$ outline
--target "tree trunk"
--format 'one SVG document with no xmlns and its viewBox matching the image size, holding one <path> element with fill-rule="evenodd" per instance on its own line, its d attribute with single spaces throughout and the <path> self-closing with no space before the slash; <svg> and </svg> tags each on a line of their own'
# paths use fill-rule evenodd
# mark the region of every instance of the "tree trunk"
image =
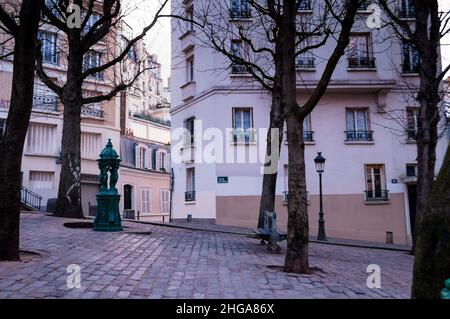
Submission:
<svg viewBox="0 0 450 319">
<path fill-rule="evenodd" d="M 24 0 L 20 12 L 20 26 L 15 37 L 12 88 L 10 106 L 7 119 L 5 135 L 0 139 L 0 153 L 2 157 L 0 164 L 0 260 L 19 260 L 19 228 L 20 220 L 21 168 L 22 154 L 33 102 L 34 78 L 36 54 L 36 38 L 42 5 L 42 1 Z"/>
<path fill-rule="evenodd" d="M 282 70 L 282 94 L 284 113 L 286 115 L 288 148 L 288 188 L 289 192 L 288 201 L 288 221 L 287 250 L 285 260 L 284 271 L 298 273 L 309 273 L 308 254 L 308 243 L 309 231 L 306 190 L 306 179 L 304 154 L 303 118 L 297 117 L 295 111 L 298 107 L 297 100 L 296 73 L 295 65 L 296 39 L 296 1 L 284 0 L 283 4 L 284 10 L 282 25 L 280 29 L 282 46 L 280 54 L 283 61 Z"/>
<path fill-rule="evenodd" d="M 288 226 L 287 249 L 284 268 L 285 272 L 304 273 L 309 273 L 308 252 L 309 228 L 307 205 L 306 186 L 306 174 L 304 156 L 304 152 L 305 148 L 303 136 L 303 124 L 296 118 L 290 115 L 287 119 L 288 158 L 289 162 L 288 177 L 289 196 L 288 199 Z"/>
<path fill-rule="evenodd" d="M 412 294 L 413 298 L 428 299 L 439 299 L 440 290 L 444 288 L 444 281 L 450 277 L 450 175 L 450 148 L 448 148 L 442 167 L 432 190 L 428 208 L 424 213 L 421 219 L 421 226 L 416 238 Z"/>
<path fill-rule="evenodd" d="M 69 53 L 68 62 L 67 82 L 64 87 L 63 96 L 64 113 L 63 128 L 63 132 L 61 144 L 61 152 L 62 162 L 57 202 L 56 203 L 55 216 L 70 218 L 84 219 L 81 201 L 81 156 L 80 152 L 81 136 L 81 128 L 82 84 L 82 75 L 81 77 L 83 54 L 75 50 Z"/>
<path fill-rule="evenodd" d="M 279 157 L 272 154 L 272 129 L 278 130 L 278 154 L 280 154 L 283 137 L 284 119 L 282 114 L 281 97 L 281 90 L 278 84 L 273 87 L 274 89 L 272 95 L 272 102 L 270 116 L 270 123 L 267 137 L 266 156 L 265 167 L 276 167 L 278 171 L 279 161 Z M 264 223 L 264 212 L 267 211 L 273 212 L 275 209 L 275 198 L 277 178 L 277 172 L 274 173 L 268 172 L 263 174 L 262 192 L 260 202 L 260 206 L 258 222 L 258 228 L 262 228 Z"/>
</svg>

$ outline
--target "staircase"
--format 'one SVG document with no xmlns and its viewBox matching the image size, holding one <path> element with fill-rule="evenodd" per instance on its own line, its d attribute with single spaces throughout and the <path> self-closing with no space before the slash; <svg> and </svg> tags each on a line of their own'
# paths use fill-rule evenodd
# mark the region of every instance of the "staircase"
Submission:
<svg viewBox="0 0 450 319">
<path fill-rule="evenodd" d="M 40 211 L 42 198 L 41 196 L 22 186 L 21 189 L 21 203 L 22 209 L 29 211 Z"/>
</svg>

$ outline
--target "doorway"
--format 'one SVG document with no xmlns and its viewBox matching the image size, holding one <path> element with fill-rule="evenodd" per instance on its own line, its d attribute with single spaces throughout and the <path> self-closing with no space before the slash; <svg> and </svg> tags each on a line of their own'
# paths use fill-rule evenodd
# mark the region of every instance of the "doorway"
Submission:
<svg viewBox="0 0 450 319">
<path fill-rule="evenodd" d="M 415 184 L 413 185 L 408 185 L 408 194 L 409 210 L 410 220 L 411 230 L 411 234 L 414 238 L 415 221 L 416 215 L 416 197 L 417 193 L 416 186 Z"/>
<path fill-rule="evenodd" d="M 124 210 L 131 210 L 132 208 L 132 202 L 133 190 L 133 186 L 128 184 L 127 184 L 125 185 L 124 186 Z"/>
</svg>

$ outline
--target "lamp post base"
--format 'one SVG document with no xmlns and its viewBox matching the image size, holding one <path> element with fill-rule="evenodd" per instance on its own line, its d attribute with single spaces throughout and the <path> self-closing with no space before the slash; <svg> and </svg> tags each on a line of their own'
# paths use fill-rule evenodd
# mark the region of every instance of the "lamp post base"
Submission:
<svg viewBox="0 0 450 319">
<path fill-rule="evenodd" d="M 326 222 L 319 220 L 319 226 L 317 240 L 322 241 L 327 241 L 327 236 L 326 238 L 324 223 Z"/>
</svg>

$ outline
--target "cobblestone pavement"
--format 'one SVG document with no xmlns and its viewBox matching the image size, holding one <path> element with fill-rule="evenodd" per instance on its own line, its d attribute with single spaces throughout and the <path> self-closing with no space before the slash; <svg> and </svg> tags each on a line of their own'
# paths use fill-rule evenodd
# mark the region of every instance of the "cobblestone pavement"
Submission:
<svg viewBox="0 0 450 319">
<path fill-rule="evenodd" d="M 412 256 L 402 252 L 318 244 L 310 243 L 310 265 L 319 269 L 308 275 L 297 275 L 280 272 L 276 267 L 283 264 L 284 254 L 271 255 L 254 239 L 239 235 L 197 231 L 125 222 L 126 231 L 118 233 L 108 233 L 94 232 L 89 229 L 70 229 L 62 225 L 70 220 L 35 214 L 22 214 L 21 235 L 21 249 L 25 252 L 22 262 L 0 262 L 0 298 L 302 298 L 409 298 L 412 268 Z M 367 274 L 366 269 L 369 264 L 378 264 L 381 268 L 381 289 L 369 289 L 366 285 Z M 69 289 L 65 283 L 69 274 L 66 267 L 77 263 L 81 268 L 81 288 Z M 39 252 L 38 256 L 26 252 Z"/>
</svg>

